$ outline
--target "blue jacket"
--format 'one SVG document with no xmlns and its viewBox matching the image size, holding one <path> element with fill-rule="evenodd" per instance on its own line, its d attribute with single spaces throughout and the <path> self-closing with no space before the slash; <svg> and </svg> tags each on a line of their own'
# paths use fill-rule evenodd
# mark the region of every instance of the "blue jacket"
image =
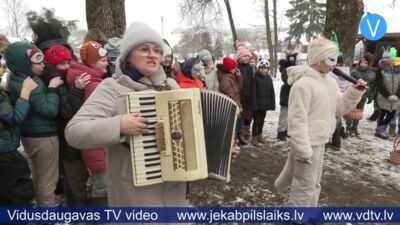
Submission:
<svg viewBox="0 0 400 225">
<path fill-rule="evenodd" d="M 29 102 L 20 98 L 16 102 L 15 107 L 12 106 L 11 101 L 7 94 L 4 92 L 0 92 L 0 152 L 4 152 L 16 150 L 20 144 L 20 132 L 19 125 L 23 122 L 26 117 L 29 110 Z"/>
</svg>

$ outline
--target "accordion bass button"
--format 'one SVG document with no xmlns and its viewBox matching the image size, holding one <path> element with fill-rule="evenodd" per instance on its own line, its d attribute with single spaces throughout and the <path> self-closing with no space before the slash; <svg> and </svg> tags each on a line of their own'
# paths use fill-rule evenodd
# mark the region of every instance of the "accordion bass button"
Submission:
<svg viewBox="0 0 400 225">
<path fill-rule="evenodd" d="M 179 132 L 173 132 L 171 135 L 172 139 L 175 140 L 180 140 L 182 138 L 182 134 Z"/>
</svg>

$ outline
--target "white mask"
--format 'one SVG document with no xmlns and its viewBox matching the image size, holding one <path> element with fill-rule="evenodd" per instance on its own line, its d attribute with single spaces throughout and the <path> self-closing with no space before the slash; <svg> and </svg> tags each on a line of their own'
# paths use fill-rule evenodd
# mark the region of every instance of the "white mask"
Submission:
<svg viewBox="0 0 400 225">
<path fill-rule="evenodd" d="M 326 65 L 332 67 L 336 66 L 337 62 L 337 58 L 326 58 L 328 59 L 324 59 L 326 60 L 324 61 Z"/>
</svg>

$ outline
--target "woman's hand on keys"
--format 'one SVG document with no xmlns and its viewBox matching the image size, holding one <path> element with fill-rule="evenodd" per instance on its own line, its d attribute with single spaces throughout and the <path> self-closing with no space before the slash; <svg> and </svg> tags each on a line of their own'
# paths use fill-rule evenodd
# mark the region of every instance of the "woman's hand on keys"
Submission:
<svg viewBox="0 0 400 225">
<path fill-rule="evenodd" d="M 126 114 L 121 117 L 120 124 L 121 133 L 123 134 L 130 135 L 134 135 L 143 134 L 148 132 L 147 119 L 140 117 L 140 113 L 132 113 L 130 114 Z"/>
</svg>

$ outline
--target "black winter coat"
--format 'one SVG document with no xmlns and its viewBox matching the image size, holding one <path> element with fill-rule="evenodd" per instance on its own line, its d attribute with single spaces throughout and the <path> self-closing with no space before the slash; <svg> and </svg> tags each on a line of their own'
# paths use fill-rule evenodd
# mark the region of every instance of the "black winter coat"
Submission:
<svg viewBox="0 0 400 225">
<path fill-rule="evenodd" d="M 280 97 L 280 105 L 283 106 L 288 106 L 289 93 L 290 93 L 291 86 L 288 85 L 287 81 L 288 77 L 287 72 L 287 68 L 294 65 L 293 63 L 284 59 L 283 59 L 279 61 L 279 62 L 280 65 L 279 70 L 281 74 L 281 78 L 284 84 L 281 86 Z"/>
<path fill-rule="evenodd" d="M 275 104 L 275 95 L 273 83 L 272 78 L 268 75 L 265 76 L 261 74 L 257 73 L 256 73 L 254 77 L 253 86 L 252 92 L 253 91 L 252 97 L 253 109 L 254 111 L 263 110 L 275 110 L 276 105 Z"/>
<path fill-rule="evenodd" d="M 57 88 L 57 92 L 60 98 L 59 111 L 57 118 L 58 128 L 58 134 L 60 146 L 60 154 L 62 159 L 68 159 L 73 160 L 81 157 L 79 150 L 75 149 L 68 145 L 65 139 L 64 131 L 68 122 L 70 121 L 83 104 L 84 91 L 79 89 L 75 88 L 70 89 L 67 84 L 66 77 L 60 73 L 50 66 L 46 65 L 41 77 L 41 78 L 47 87 L 51 79 L 58 76 L 61 77 L 64 82 L 65 83 Z"/>
<path fill-rule="evenodd" d="M 251 98 L 252 90 L 253 78 L 254 74 L 253 73 L 253 69 L 251 65 L 249 64 L 238 64 L 238 66 L 237 66 L 240 71 L 240 72 L 243 77 L 243 85 L 241 91 L 241 100 L 243 108 L 244 109 L 249 109 L 249 107 L 251 111 L 251 104 L 252 106 Z"/>
</svg>

